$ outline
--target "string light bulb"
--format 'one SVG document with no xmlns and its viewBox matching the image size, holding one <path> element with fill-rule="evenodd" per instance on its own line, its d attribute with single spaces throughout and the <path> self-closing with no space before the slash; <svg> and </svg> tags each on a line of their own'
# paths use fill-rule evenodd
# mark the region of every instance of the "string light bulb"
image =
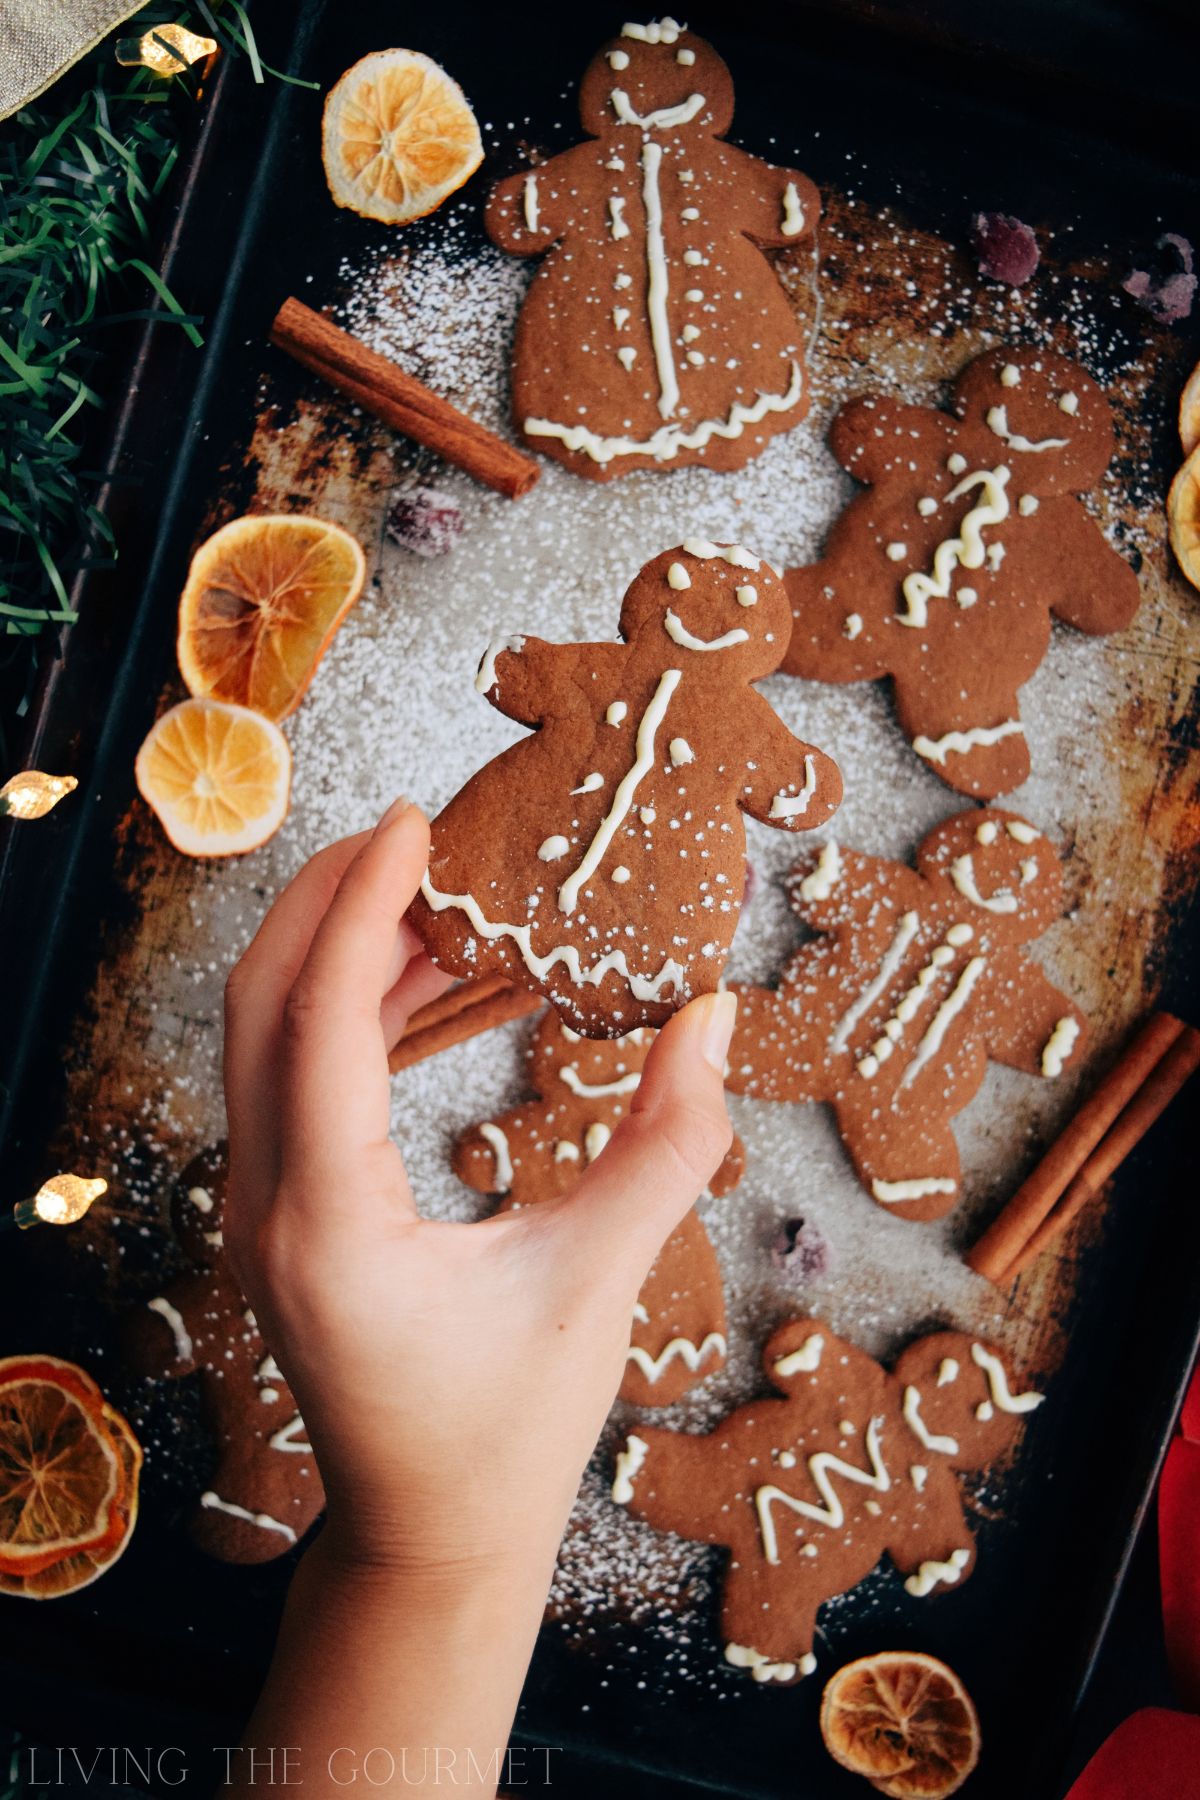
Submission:
<svg viewBox="0 0 1200 1800">
<path fill-rule="evenodd" d="M 197 35 L 177 22 L 154 26 L 140 37 L 119 40 L 116 47 L 116 59 L 121 65 L 146 67 L 156 74 L 169 77 L 177 74 L 194 63 L 216 52 L 219 47 L 214 39 Z"/>
<path fill-rule="evenodd" d="M 0 789 L 0 817 L 5 815 L 24 820 L 33 820 L 43 817 L 79 785 L 73 776 L 48 775 L 38 770 L 25 770 L 10 778 Z"/>
<path fill-rule="evenodd" d="M 64 1172 L 52 1177 L 44 1183 L 32 1199 L 19 1203 L 13 1210 L 12 1219 L 21 1230 L 38 1224 L 65 1225 L 77 1222 L 84 1217 L 93 1203 L 107 1191 L 108 1183 L 102 1178 L 90 1178 Z"/>
</svg>

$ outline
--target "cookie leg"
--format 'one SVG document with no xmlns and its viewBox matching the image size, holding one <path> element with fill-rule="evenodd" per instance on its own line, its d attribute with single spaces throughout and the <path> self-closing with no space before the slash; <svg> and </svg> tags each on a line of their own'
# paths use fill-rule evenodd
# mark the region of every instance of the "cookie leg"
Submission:
<svg viewBox="0 0 1200 1800">
<path fill-rule="evenodd" d="M 839 1128 L 863 1186 L 881 1206 L 900 1217 L 920 1221 L 934 1220 L 953 1208 L 960 1195 L 960 1161 L 957 1145 L 948 1121 L 938 1118 L 922 1119 L 885 1105 L 876 1112 L 849 1113 L 838 1108 Z"/>
<path fill-rule="evenodd" d="M 722 1651 L 725 1662 L 764 1686 L 791 1685 L 815 1671 L 816 1664 L 813 1643 L 819 1598 L 798 1597 L 790 1591 L 785 1604 L 782 1586 L 777 1587 L 757 1569 L 732 1560 L 727 1573 L 721 1612 Z"/>
<path fill-rule="evenodd" d="M 727 1351 L 725 1306 L 719 1265 L 711 1241 L 697 1214 L 692 1210 L 664 1245 L 639 1293 L 620 1398 L 636 1406 L 655 1407 L 669 1405 L 724 1364 Z"/>
<path fill-rule="evenodd" d="M 990 798 L 1012 791 L 1029 776 L 1030 758 L 1016 691 L 989 685 L 986 692 L 960 691 L 959 683 L 949 683 L 932 672 L 920 680 L 903 676 L 896 679 L 895 695 L 898 718 L 918 757 L 949 786 L 972 797 Z"/>
<path fill-rule="evenodd" d="M 765 1101 L 802 1103 L 825 1097 L 824 1055 L 815 1037 L 810 1048 L 803 1011 L 790 1007 L 779 990 L 731 984 L 739 1005 L 728 1058 L 727 1088 L 730 1092 Z"/>
</svg>

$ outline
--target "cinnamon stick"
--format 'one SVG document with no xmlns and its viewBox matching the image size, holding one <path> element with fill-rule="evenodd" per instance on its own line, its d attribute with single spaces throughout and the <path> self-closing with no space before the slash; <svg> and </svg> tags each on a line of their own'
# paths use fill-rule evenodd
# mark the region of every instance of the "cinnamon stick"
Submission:
<svg viewBox="0 0 1200 1800">
<path fill-rule="evenodd" d="M 538 463 L 462 413 L 394 363 L 295 298 L 288 297 L 278 311 L 269 334 L 271 343 L 393 428 L 428 447 L 481 482 L 513 499 L 527 492 L 541 475 Z"/>
<path fill-rule="evenodd" d="M 1169 1013 L 1156 1013 L 1140 1028 L 1090 1099 L 1083 1105 L 1001 1213 L 967 1254 L 967 1266 L 997 1284 L 1009 1281 L 1065 1229 L 1085 1202 L 1098 1190 L 1200 1064 L 1200 1035 Z"/>
<path fill-rule="evenodd" d="M 543 1004 L 539 996 L 493 976 L 462 984 L 414 1013 L 405 1032 L 389 1055 L 389 1070 L 395 1073 L 472 1037 L 536 1010 Z"/>
</svg>

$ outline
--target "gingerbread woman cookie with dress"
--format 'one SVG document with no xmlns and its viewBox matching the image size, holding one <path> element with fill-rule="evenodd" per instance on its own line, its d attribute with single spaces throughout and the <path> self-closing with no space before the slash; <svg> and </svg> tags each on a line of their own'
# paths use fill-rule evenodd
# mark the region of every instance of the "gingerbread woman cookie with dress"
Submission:
<svg viewBox="0 0 1200 1800">
<path fill-rule="evenodd" d="M 216 1464 L 209 1483 L 199 1497 L 188 1521 L 189 1534 L 200 1549 L 225 1562 L 250 1564 L 273 1560 L 299 1542 L 325 1506 L 324 1489 L 296 1404 L 233 1277 L 223 1245 L 221 1223 L 227 1164 L 224 1145 L 202 1153 L 182 1174 L 171 1204 L 177 1239 L 196 1271 L 171 1283 L 128 1322 L 124 1346 L 127 1363 L 142 1375 L 172 1379 L 199 1373 L 202 1413 L 215 1442 Z"/>
<path fill-rule="evenodd" d="M 1128 627 L 1140 601 L 1137 578 L 1077 498 L 1098 484 L 1114 452 L 1111 410 L 1102 390 L 1076 363 L 1047 351 L 1003 347 L 972 360 L 956 380 L 951 413 L 875 398 L 852 401 L 835 418 L 829 439 L 836 458 L 868 489 L 853 499 L 834 527 L 821 561 L 786 573 L 795 622 L 784 670 L 794 675 L 838 683 L 892 677 L 898 721 L 919 757 L 948 785 L 966 794 L 988 798 L 1013 790 L 1029 776 L 1030 762 L 1017 693 L 1040 665 L 1050 640 L 1051 615 L 1092 636 Z"/>
<path fill-rule="evenodd" d="M 647 25 L 628 24 L 592 60 L 580 86 L 580 114 L 589 140 L 496 185 L 485 218 L 493 242 L 513 255 L 542 257 L 518 321 L 513 368 L 513 412 L 525 441 L 590 479 L 605 480 L 638 468 L 669 469 L 692 463 L 731 471 L 760 453 L 772 435 L 793 428 L 808 412 L 804 349 L 796 316 L 763 251 L 810 241 L 821 209 L 816 189 L 807 176 L 763 161 L 723 141 L 733 118 L 733 86 L 727 67 L 709 43 L 669 18 Z"/>
<path fill-rule="evenodd" d="M 813 1641 L 820 1605 L 861 1581 L 886 1553 L 903 1577 L 906 1593 L 919 1600 L 962 1584 L 974 1567 L 975 1547 L 964 1513 L 956 1474 L 988 1468 L 1014 1445 L 1024 1416 L 1041 1404 L 1042 1394 L 1022 1390 L 1006 1353 L 967 1334 L 945 1330 L 920 1338 L 903 1352 L 891 1373 L 819 1320 L 801 1318 L 776 1329 L 762 1353 L 765 1375 L 779 1395 L 738 1408 L 710 1434 L 694 1435 L 640 1425 L 628 1435 L 616 1459 L 612 1498 L 654 1527 L 729 1550 L 722 1600 L 721 1629 L 725 1661 L 762 1684 L 791 1685 L 816 1669 Z"/>
<path fill-rule="evenodd" d="M 786 589 L 774 569 L 746 549 L 694 539 L 649 561 L 627 590 L 619 617 L 622 642 L 559 645 L 520 636 L 498 641 L 485 656 L 475 685 L 501 712 L 535 729 L 480 770 L 433 821 L 430 866 L 409 915 L 437 964 L 462 977 L 495 972 L 546 997 L 573 1028 L 591 1037 L 622 1036 L 638 1026 L 660 1026 L 691 997 L 716 991 L 740 910 L 745 871 L 743 811 L 777 829 L 800 832 L 825 822 L 841 800 L 841 775 L 827 755 L 794 737 L 753 685 L 780 665 L 791 625 Z"/>
<path fill-rule="evenodd" d="M 451 1158 L 457 1175 L 477 1192 L 503 1197 L 500 1211 L 541 1203 L 567 1194 L 628 1112 L 655 1035 L 651 1029 L 638 1029 L 621 1039 L 590 1042 L 562 1025 L 552 1010 L 539 1019 L 528 1052 L 528 1082 L 537 1097 L 461 1134 Z M 666 1406 L 724 1364 L 727 1351 L 725 1302 L 719 1264 L 704 1225 L 693 1208 L 662 1247 L 638 1297 L 620 1399 L 645 1407 Z M 718 1198 L 732 1191 L 742 1176 L 746 1155 L 737 1138 L 709 1185 Z"/>
<path fill-rule="evenodd" d="M 774 989 L 735 985 L 739 1006 L 729 1057 L 729 1091 L 768 1101 L 830 1103 L 859 1178 L 878 1203 L 902 1217 L 928 1221 L 951 1209 L 960 1195 L 960 1162 L 950 1123 L 978 1092 L 989 1058 L 1028 1073 L 1054 1078 L 1077 1056 L 1085 1035 L 1084 1016 L 1029 957 L 1026 946 L 1062 914 L 1061 862 L 1047 838 L 1018 816 L 994 808 L 968 810 L 946 819 L 925 837 L 916 854 L 916 869 L 826 843 L 814 865 L 792 871 L 788 896 L 799 917 L 819 935 L 799 947 Z"/>
</svg>

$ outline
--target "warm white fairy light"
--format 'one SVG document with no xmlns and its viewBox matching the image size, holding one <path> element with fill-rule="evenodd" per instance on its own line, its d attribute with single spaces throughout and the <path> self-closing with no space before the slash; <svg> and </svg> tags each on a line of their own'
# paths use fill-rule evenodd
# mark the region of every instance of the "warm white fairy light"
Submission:
<svg viewBox="0 0 1200 1800">
<path fill-rule="evenodd" d="M 199 60 L 215 52 L 218 47 L 214 39 L 197 35 L 178 23 L 169 23 L 153 27 L 138 38 L 119 40 L 116 49 L 117 62 L 127 66 L 143 66 L 160 75 L 172 76 Z"/>
<path fill-rule="evenodd" d="M 12 1219 L 20 1229 L 25 1229 L 37 1224 L 66 1225 L 82 1219 L 96 1199 L 106 1192 L 108 1184 L 103 1178 L 90 1178 L 63 1172 L 47 1180 L 32 1199 L 20 1203 L 13 1210 Z"/>
</svg>

